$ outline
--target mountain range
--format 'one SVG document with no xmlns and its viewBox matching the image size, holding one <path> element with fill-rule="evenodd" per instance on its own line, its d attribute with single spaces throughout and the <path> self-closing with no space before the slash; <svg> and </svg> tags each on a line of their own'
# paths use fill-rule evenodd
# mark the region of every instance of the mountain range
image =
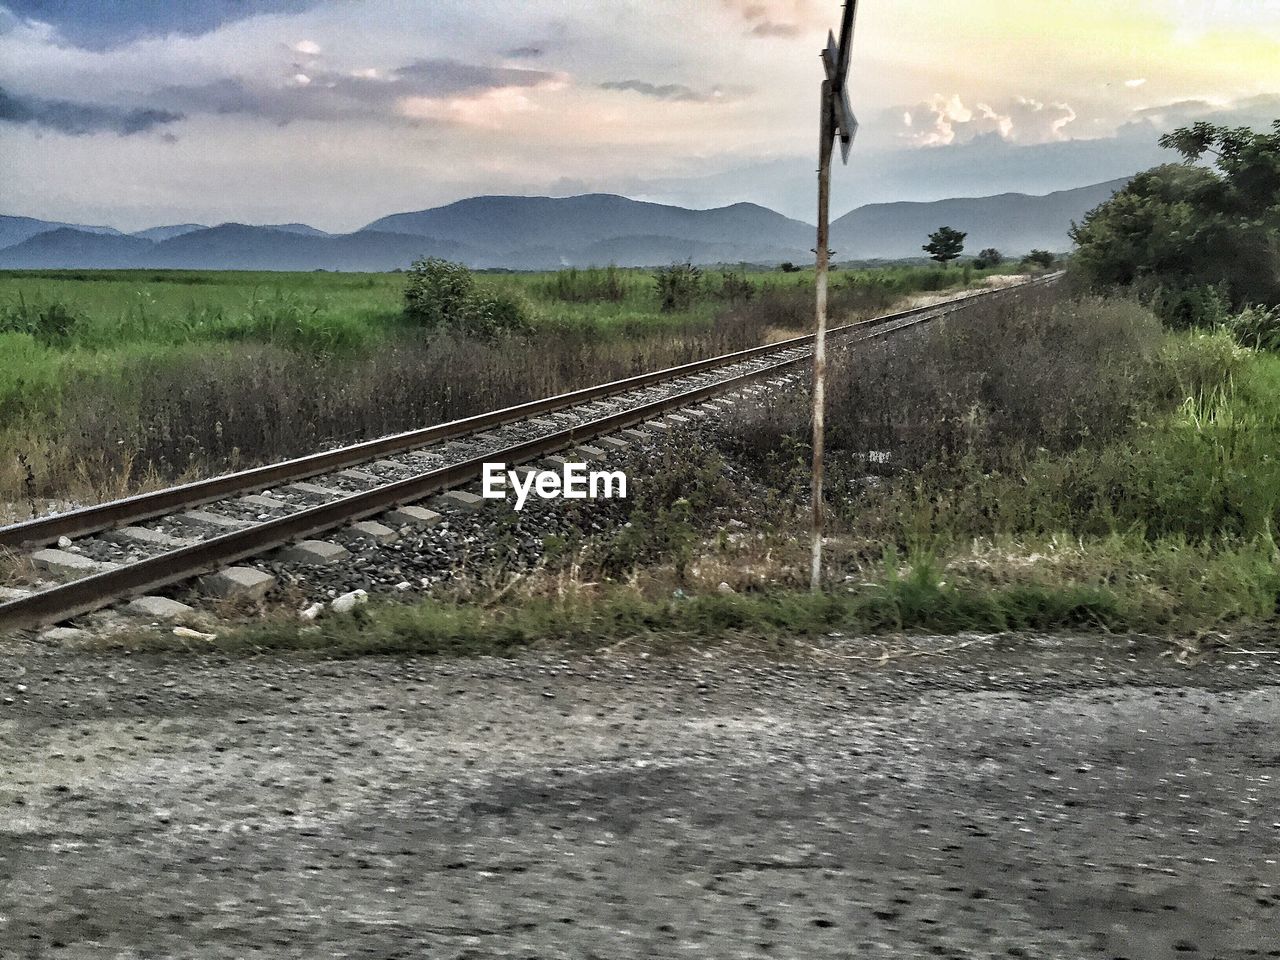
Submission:
<svg viewBox="0 0 1280 960">
<path fill-rule="evenodd" d="M 191 223 L 158 226 L 128 234 L 114 229 L 0 215 L 0 269 L 81 268 L 132 268 L 380 271 L 406 267 L 419 256 L 439 256 L 480 268 L 537 269 L 593 265 L 648 266 L 687 260 L 697 263 L 805 263 L 811 258 L 815 227 L 750 202 L 705 211 L 647 202 L 603 193 L 563 198 L 489 196 L 470 198 L 432 209 L 387 215 L 350 234 L 332 234 L 301 223 L 258 225 L 226 223 L 215 226 Z M 838 260 L 919 257 L 928 233 L 946 224 L 967 232 L 966 251 L 994 247 L 1011 256 L 1036 248 L 1067 251 L 1069 226 L 1125 184 L 1123 179 L 1040 196 L 1011 193 L 988 197 L 866 205 L 833 221 L 830 238 Z"/>
</svg>

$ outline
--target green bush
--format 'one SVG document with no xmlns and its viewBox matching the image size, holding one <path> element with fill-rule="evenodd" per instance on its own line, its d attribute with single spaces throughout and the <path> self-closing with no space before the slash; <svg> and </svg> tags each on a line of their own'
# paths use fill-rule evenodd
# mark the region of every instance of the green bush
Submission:
<svg viewBox="0 0 1280 960">
<path fill-rule="evenodd" d="M 1001 252 L 995 248 L 984 248 L 974 259 L 973 264 L 978 270 L 988 269 L 992 267 L 998 266 L 1004 262 L 1005 258 Z"/>
<path fill-rule="evenodd" d="M 504 334 L 528 332 L 531 326 L 524 306 L 512 296 L 502 293 L 493 294 L 477 292 L 473 273 L 464 265 L 437 258 L 426 258 L 414 262 L 408 272 L 408 280 L 405 290 L 405 318 L 414 324 L 429 329 L 451 329 L 470 336 L 491 338 Z"/>
<path fill-rule="evenodd" d="M 1254 349 L 1280 351 L 1280 307 L 1268 309 L 1260 306 L 1250 306 L 1229 319 L 1225 325 L 1237 342 L 1246 347 Z"/>
<path fill-rule="evenodd" d="M 22 333 L 30 335 L 42 343 L 50 345 L 67 344 L 84 321 L 82 315 L 62 302 L 56 300 L 41 304 L 28 303 L 20 294 L 19 300 L 0 311 L 0 333 Z"/>
<path fill-rule="evenodd" d="M 623 272 L 615 264 L 602 269 L 594 268 L 583 269 L 573 268 L 558 271 L 541 286 L 541 292 L 546 299 L 574 303 L 605 302 L 621 302 L 626 298 L 627 288 Z"/>
<path fill-rule="evenodd" d="M 744 273 L 725 270 L 722 274 L 721 285 L 719 291 L 719 298 L 725 301 L 736 304 L 749 302 L 755 294 L 755 286 L 747 278 Z"/>
<path fill-rule="evenodd" d="M 653 275 L 661 308 L 664 312 L 688 310 L 703 294 L 703 274 L 701 269 L 688 262 L 683 263 L 674 263 L 668 267 L 659 268 Z"/>
</svg>

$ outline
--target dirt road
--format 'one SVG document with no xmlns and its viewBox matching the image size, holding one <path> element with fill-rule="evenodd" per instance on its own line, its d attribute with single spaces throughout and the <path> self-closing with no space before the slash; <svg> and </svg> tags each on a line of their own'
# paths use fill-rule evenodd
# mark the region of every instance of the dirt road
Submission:
<svg viewBox="0 0 1280 960">
<path fill-rule="evenodd" d="M 474 958 L 839 957 L 1280 957 L 1280 656 L 1221 655 L 1191 668 L 1174 663 L 1158 645 L 1103 638 L 1028 639 L 987 639 L 948 654 L 872 663 L 826 655 L 780 664 L 719 651 L 670 659 L 628 654 L 461 661 L 238 659 L 84 655 L 30 646 L 0 649 L 0 957 L 470 957 Z M 916 650 L 954 643 L 921 639 Z"/>
</svg>

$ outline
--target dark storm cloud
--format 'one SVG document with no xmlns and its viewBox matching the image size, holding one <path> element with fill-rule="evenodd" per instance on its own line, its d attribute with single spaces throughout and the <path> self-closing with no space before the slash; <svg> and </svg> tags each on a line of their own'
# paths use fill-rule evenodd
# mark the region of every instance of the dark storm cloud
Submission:
<svg viewBox="0 0 1280 960">
<path fill-rule="evenodd" d="M 601 89 L 634 92 L 660 100 L 695 102 L 712 100 L 712 96 L 701 94 L 687 86 L 679 84 L 666 84 L 658 85 L 635 79 L 616 81 L 609 81 L 599 84 Z"/>
<path fill-rule="evenodd" d="M 542 57 L 545 51 L 541 47 L 535 46 L 521 46 L 506 51 L 505 56 L 515 59 L 534 59 Z"/>
<path fill-rule="evenodd" d="M 261 14 L 290 14 L 304 11 L 319 4 L 325 0 L 3 0 L 0 9 L 6 8 L 18 17 L 51 24 L 66 41 L 85 49 L 102 50 L 122 45 L 144 37 L 171 35 L 199 36 L 214 30 L 226 23 Z"/>
<path fill-rule="evenodd" d="M 47 99 L 17 95 L 0 88 L 0 123 L 28 124 L 72 135 L 83 135 L 104 132 L 112 132 L 122 135 L 136 134 L 183 119 L 183 114 L 168 110 L 153 108 L 128 108 L 74 101 Z"/>
</svg>

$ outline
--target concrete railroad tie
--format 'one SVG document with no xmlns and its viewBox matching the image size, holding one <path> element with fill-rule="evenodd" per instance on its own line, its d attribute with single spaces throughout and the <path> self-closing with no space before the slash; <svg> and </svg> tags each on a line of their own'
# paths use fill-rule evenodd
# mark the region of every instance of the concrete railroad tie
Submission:
<svg viewBox="0 0 1280 960">
<path fill-rule="evenodd" d="M 276 585 L 275 577 L 251 567 L 230 567 L 204 577 L 199 581 L 201 588 L 207 593 L 219 599 L 260 599 Z"/>
</svg>

